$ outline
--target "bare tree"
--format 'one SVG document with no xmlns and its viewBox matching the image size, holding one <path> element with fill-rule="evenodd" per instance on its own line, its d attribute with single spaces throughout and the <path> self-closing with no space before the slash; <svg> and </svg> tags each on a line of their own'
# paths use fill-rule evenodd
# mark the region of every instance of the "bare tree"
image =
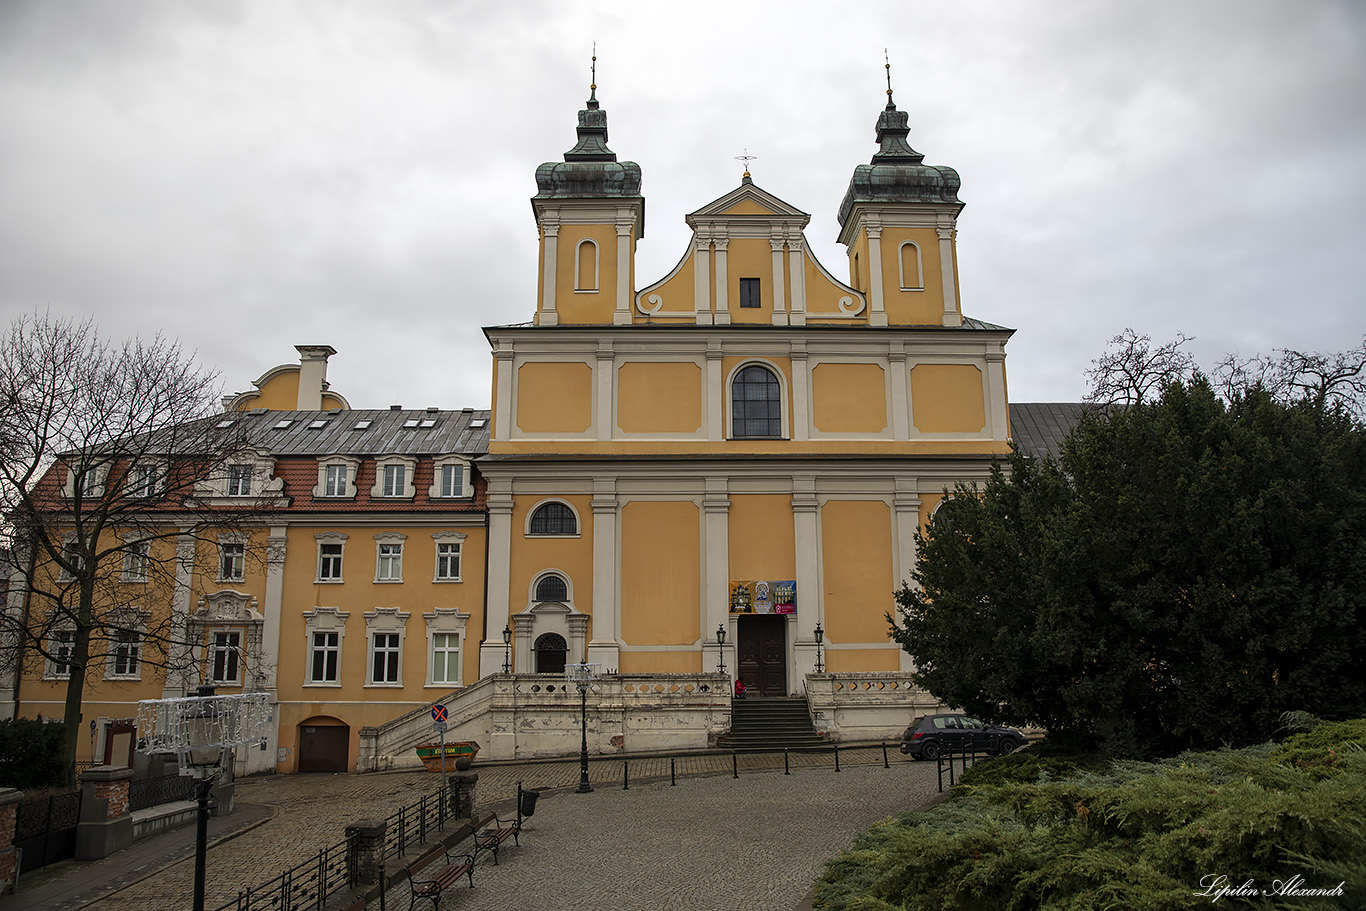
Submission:
<svg viewBox="0 0 1366 911">
<path fill-rule="evenodd" d="M 1340 407 L 1359 421 L 1366 420 L 1366 337 L 1359 345 L 1344 352 L 1330 354 L 1306 353 L 1290 349 L 1276 349 L 1271 356 L 1259 355 L 1244 359 L 1228 354 L 1215 368 L 1213 381 L 1227 400 L 1254 386 L 1260 386 L 1281 402 L 1306 401 L 1320 409 Z"/>
<path fill-rule="evenodd" d="M 94 670 L 145 663 L 170 669 L 192 662 L 195 644 L 185 617 L 171 613 L 172 596 L 191 576 L 189 541 L 257 528 L 277 500 L 268 484 L 251 484 L 256 456 L 234 424 L 217 418 L 216 375 L 200 370 L 175 342 L 160 338 L 112 343 L 101 338 L 91 320 L 76 322 L 39 315 L 20 317 L 9 328 L 0 353 L 0 546 L 11 550 L 14 575 L 0 633 L 0 675 L 17 680 L 27 662 L 44 661 L 48 678 L 65 679 L 66 765 L 73 771 L 83 695 Z"/>
<path fill-rule="evenodd" d="M 1091 387 L 1085 401 L 1106 405 L 1134 405 L 1155 399 L 1168 383 L 1189 380 L 1196 371 L 1196 360 L 1181 347 L 1194 339 L 1181 333 L 1172 341 L 1153 348 L 1151 337 L 1127 327 L 1123 332 L 1108 341 L 1108 350 L 1092 362 L 1093 367 L 1085 373 Z"/>
</svg>

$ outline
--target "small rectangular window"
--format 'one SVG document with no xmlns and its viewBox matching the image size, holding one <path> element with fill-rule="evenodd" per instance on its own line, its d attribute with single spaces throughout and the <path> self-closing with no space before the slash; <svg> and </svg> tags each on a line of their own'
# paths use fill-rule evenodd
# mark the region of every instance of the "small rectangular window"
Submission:
<svg viewBox="0 0 1366 911">
<path fill-rule="evenodd" d="M 378 545 L 377 570 L 377 581 L 402 581 L 402 553 L 403 545 L 399 543 L 382 543 Z"/>
<path fill-rule="evenodd" d="M 313 420 L 308 426 L 308 429 L 312 430 L 316 430 L 325 428 L 329 422 L 325 419 Z"/>
<path fill-rule="evenodd" d="M 228 465 L 227 470 L 227 497 L 246 497 L 251 495 L 251 479 L 252 469 L 250 465 Z"/>
<path fill-rule="evenodd" d="M 220 579 L 224 581 L 240 581 L 244 580 L 245 547 L 244 543 L 220 543 Z"/>
<path fill-rule="evenodd" d="M 226 429 L 232 426 L 236 422 L 230 419 L 220 420 L 215 426 L 215 429 Z"/>
<path fill-rule="evenodd" d="M 347 495 L 348 485 L 348 467 L 344 465 L 329 465 L 325 467 L 324 488 L 324 496 L 331 497 L 343 497 Z"/>
<path fill-rule="evenodd" d="M 437 422 L 435 419 L 424 419 L 420 421 L 419 426 L 424 429 L 428 428 L 432 428 L 436 426 Z"/>
<path fill-rule="evenodd" d="M 239 683 L 239 668 L 241 637 L 240 632 L 217 632 L 213 634 L 210 677 L 212 683 L 221 684 Z"/>
<path fill-rule="evenodd" d="M 459 684 L 459 633 L 433 633 L 432 638 L 432 683 L 437 684 Z"/>
<path fill-rule="evenodd" d="M 385 465 L 383 472 L 383 478 L 382 495 L 386 497 L 403 497 L 406 492 L 406 466 L 400 465 Z"/>
<path fill-rule="evenodd" d="M 49 659 L 47 665 L 47 676 L 52 678 L 65 679 L 69 678 L 71 670 L 71 658 L 74 648 L 74 630 L 57 630 L 52 632 L 49 641 Z"/>
<path fill-rule="evenodd" d="M 339 633 L 334 631 L 312 633 L 311 683 L 338 683 L 339 655 Z"/>
<path fill-rule="evenodd" d="M 443 542 L 437 544 L 437 571 L 436 578 L 440 580 L 460 580 L 460 555 L 461 545 L 457 542 Z"/>
<path fill-rule="evenodd" d="M 339 543 L 327 544 L 319 544 L 319 559 L 318 580 L 336 582 L 342 581 L 343 545 Z"/>
<path fill-rule="evenodd" d="M 374 633 L 373 638 L 371 683 L 399 683 L 399 651 L 400 635 L 396 633 Z"/>
<path fill-rule="evenodd" d="M 464 481 L 463 476 L 464 466 L 456 464 L 457 465 L 444 465 L 441 469 L 440 496 L 444 498 L 452 498 L 464 496 Z"/>
<path fill-rule="evenodd" d="M 115 632 L 111 676 L 130 678 L 136 678 L 139 674 L 140 649 L 141 645 L 141 633 L 131 630 L 119 630 Z"/>
<path fill-rule="evenodd" d="M 285 419 L 277 422 L 272 429 L 279 430 L 290 428 L 294 420 Z"/>
<path fill-rule="evenodd" d="M 150 552 L 150 543 L 146 541 L 141 541 L 130 543 L 124 551 L 123 570 L 123 581 L 143 582 L 147 580 Z"/>
<path fill-rule="evenodd" d="M 354 430 L 365 430 L 369 428 L 372 422 L 369 420 L 360 420 L 351 428 Z"/>
<path fill-rule="evenodd" d="M 404 421 L 403 426 L 406 429 L 411 429 L 419 427 L 420 422 L 419 419 L 409 419 Z"/>
<path fill-rule="evenodd" d="M 156 492 L 157 472 L 155 467 L 144 465 L 133 467 L 129 474 L 128 481 L 128 496 L 136 498 L 152 498 Z"/>
<path fill-rule="evenodd" d="M 740 308 L 761 308 L 760 278 L 739 278 Z"/>
</svg>

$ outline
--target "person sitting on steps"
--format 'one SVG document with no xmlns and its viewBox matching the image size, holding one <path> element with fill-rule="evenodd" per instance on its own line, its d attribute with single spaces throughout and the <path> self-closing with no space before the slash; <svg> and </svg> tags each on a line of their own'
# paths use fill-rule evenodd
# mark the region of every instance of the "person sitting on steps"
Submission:
<svg viewBox="0 0 1366 911">
<path fill-rule="evenodd" d="M 737 678 L 735 682 L 734 695 L 736 699 L 742 699 L 746 698 L 747 688 L 742 678 Z"/>
</svg>

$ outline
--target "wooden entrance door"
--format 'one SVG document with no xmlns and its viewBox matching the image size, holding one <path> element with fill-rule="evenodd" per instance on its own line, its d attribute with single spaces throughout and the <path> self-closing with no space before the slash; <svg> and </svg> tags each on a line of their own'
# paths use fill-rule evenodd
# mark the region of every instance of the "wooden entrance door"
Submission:
<svg viewBox="0 0 1366 911">
<path fill-rule="evenodd" d="M 299 772 L 349 772 L 349 726 L 326 726 L 305 724 L 300 729 Z"/>
<path fill-rule="evenodd" d="M 737 639 L 738 672 L 752 695 L 760 696 L 787 696 L 786 649 L 785 642 L 786 618 L 778 615 L 757 615 L 737 617 Z"/>
</svg>

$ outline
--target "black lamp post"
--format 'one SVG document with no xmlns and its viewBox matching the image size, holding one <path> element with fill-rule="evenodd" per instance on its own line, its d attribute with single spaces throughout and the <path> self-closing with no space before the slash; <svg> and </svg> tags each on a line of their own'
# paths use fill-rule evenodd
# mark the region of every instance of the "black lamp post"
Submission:
<svg viewBox="0 0 1366 911">
<path fill-rule="evenodd" d="M 510 659 L 510 644 L 512 636 L 512 632 L 510 626 L 506 625 L 502 633 L 503 639 L 505 646 L 505 660 L 503 670 L 505 674 L 510 673 L 511 668 Z"/>
<path fill-rule="evenodd" d="M 817 653 L 815 671 L 821 674 L 824 670 L 822 659 L 822 647 L 824 632 L 819 622 L 814 629 L 814 634 L 818 649 Z"/>
<path fill-rule="evenodd" d="M 726 637 L 726 632 L 724 624 L 718 626 L 716 635 L 718 644 L 718 653 L 719 659 L 718 672 L 723 674 L 725 673 L 724 654 L 724 644 Z"/>
<path fill-rule="evenodd" d="M 566 666 L 566 678 L 576 683 L 581 699 L 581 728 L 580 781 L 575 793 L 588 793 L 593 791 L 588 779 L 588 752 L 586 734 L 586 694 L 596 676 L 597 665 L 583 663 Z"/>
<path fill-rule="evenodd" d="M 186 720 L 192 732 L 191 748 L 187 751 L 187 764 L 191 766 L 199 779 L 196 787 L 197 811 L 196 847 L 192 904 L 193 911 L 204 911 L 206 874 L 207 828 L 210 806 L 210 792 L 215 782 L 223 751 L 221 744 L 215 743 L 216 705 L 206 701 L 195 714 L 187 716 Z M 199 689 L 199 697 L 212 697 L 215 691 L 214 687 L 206 686 Z"/>
</svg>

